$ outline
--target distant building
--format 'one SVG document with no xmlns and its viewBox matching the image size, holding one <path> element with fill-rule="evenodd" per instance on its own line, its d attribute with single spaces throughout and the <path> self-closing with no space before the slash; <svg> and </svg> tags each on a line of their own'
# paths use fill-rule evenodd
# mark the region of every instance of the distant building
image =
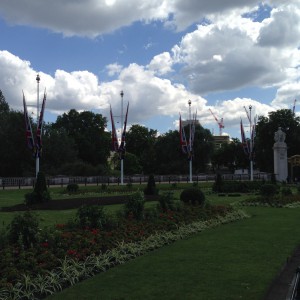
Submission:
<svg viewBox="0 0 300 300">
<path fill-rule="evenodd" d="M 220 136 L 213 136 L 214 142 L 216 148 L 220 148 L 223 143 L 229 143 L 230 141 L 230 139 L 228 135 L 224 135 Z"/>
</svg>

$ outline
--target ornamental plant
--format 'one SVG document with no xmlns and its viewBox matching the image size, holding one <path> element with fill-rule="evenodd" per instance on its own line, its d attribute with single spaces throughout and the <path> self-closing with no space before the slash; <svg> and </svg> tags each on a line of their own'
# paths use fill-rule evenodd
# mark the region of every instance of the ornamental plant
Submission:
<svg viewBox="0 0 300 300">
<path fill-rule="evenodd" d="M 78 192 L 79 188 L 78 184 L 74 183 L 70 183 L 72 184 L 68 184 L 66 190 L 67 188 L 67 192 L 70 194 L 73 194 Z"/>
<path fill-rule="evenodd" d="M 151 174 L 148 179 L 147 187 L 144 190 L 144 194 L 147 195 L 157 195 L 158 193 L 158 189 L 156 187 L 155 179 L 153 174 Z"/>
<path fill-rule="evenodd" d="M 274 184 L 265 184 L 261 186 L 260 191 L 260 196 L 264 198 L 268 201 L 269 201 L 273 200 L 277 192 L 277 186 Z"/>
<path fill-rule="evenodd" d="M 160 208 L 162 211 L 173 210 L 175 209 L 174 195 L 173 192 L 166 192 L 160 195 L 158 200 L 159 202 Z"/>
<path fill-rule="evenodd" d="M 183 190 L 180 196 L 180 200 L 184 202 L 186 204 L 191 204 L 195 205 L 196 204 L 203 205 L 205 201 L 205 197 L 204 193 L 198 188 L 193 187 Z"/>
<path fill-rule="evenodd" d="M 27 249 L 35 245 L 38 240 L 39 222 L 37 215 L 29 211 L 24 212 L 26 213 L 16 215 L 12 220 L 9 226 L 9 232 L 8 234 L 10 242 L 14 244 L 19 243 L 19 247 Z"/>
<path fill-rule="evenodd" d="M 126 218 L 127 217 L 132 217 L 135 219 L 140 220 L 143 218 L 144 208 L 145 201 L 144 196 L 140 191 L 137 191 L 129 197 L 124 206 L 124 210 Z"/>
<path fill-rule="evenodd" d="M 95 205 L 90 206 L 84 205 L 79 208 L 77 212 L 77 216 L 79 223 L 82 228 L 87 228 L 85 227 L 92 228 L 99 228 L 101 229 L 105 227 L 105 226 L 108 222 L 108 216 L 105 212 L 103 206 Z"/>
<path fill-rule="evenodd" d="M 36 185 L 35 183 L 34 191 L 31 193 L 29 193 L 25 194 L 25 203 L 28 205 L 30 205 L 38 203 L 47 202 L 51 200 L 51 197 L 49 192 L 47 188 L 45 173 L 39 172 L 37 176 Z"/>
</svg>

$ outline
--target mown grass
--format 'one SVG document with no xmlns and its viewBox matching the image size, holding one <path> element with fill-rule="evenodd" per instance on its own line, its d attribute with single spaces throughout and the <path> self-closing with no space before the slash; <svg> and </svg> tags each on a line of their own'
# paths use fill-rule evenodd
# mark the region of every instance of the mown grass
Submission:
<svg viewBox="0 0 300 300">
<path fill-rule="evenodd" d="M 241 221 L 221 226 L 198 234 L 188 239 L 182 240 L 125 264 L 98 275 L 49 298 L 53 300 L 66 299 L 153 299 L 242 299 L 253 300 L 263 299 L 269 285 L 280 269 L 282 265 L 300 242 L 299 209 L 251 208 L 246 209 L 253 217 Z"/>
<path fill-rule="evenodd" d="M 49 298 L 54 300 L 61 299 L 181 299 L 242 299 L 253 300 L 262 299 L 269 285 L 287 259 L 300 242 L 300 209 L 286 209 L 258 207 L 243 207 L 252 217 L 248 219 L 218 227 L 198 234 L 188 239 L 182 240 L 117 267 L 96 276 Z M 65 211 L 38 211 L 42 224 L 46 226 L 57 223 L 64 223 L 67 219 L 75 217 L 76 210 L 67 210 Z M 0 206 L 5 206 L 10 200 L 16 204 L 23 202 L 22 190 L 5 191 L 5 197 L 0 191 Z M 224 204 L 235 203 L 237 206 L 239 201 L 246 199 L 249 195 L 243 195 L 239 197 L 221 197 L 215 194 L 208 194 L 207 198 L 211 203 Z M 2 213 L 0 215 L 1 220 L 8 224 L 14 213 Z M 106 206 L 112 214 L 120 209 L 121 205 Z M 175 196 L 178 200 L 180 191 L 175 191 Z M 156 203 L 147 203 L 147 205 L 156 205 Z"/>
</svg>

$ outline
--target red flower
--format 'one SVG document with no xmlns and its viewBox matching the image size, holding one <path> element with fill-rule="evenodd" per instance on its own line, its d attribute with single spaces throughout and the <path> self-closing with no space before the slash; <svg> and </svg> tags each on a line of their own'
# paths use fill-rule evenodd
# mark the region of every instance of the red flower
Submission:
<svg viewBox="0 0 300 300">
<path fill-rule="evenodd" d="M 65 224 L 56 224 L 56 228 L 59 229 L 63 229 L 65 226 Z"/>
<path fill-rule="evenodd" d="M 49 243 L 47 242 L 45 242 L 40 245 L 45 248 L 49 247 Z"/>
<path fill-rule="evenodd" d="M 99 233 L 99 229 L 92 229 L 91 232 L 93 235 L 97 235 Z"/>
<path fill-rule="evenodd" d="M 76 250 L 70 249 L 67 251 L 67 254 L 71 256 L 75 256 L 77 254 Z"/>
</svg>

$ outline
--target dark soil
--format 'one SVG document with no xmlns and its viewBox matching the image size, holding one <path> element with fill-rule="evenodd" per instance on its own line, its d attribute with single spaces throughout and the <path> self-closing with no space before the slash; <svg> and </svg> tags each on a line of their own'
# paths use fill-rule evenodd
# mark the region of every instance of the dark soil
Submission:
<svg viewBox="0 0 300 300">
<path fill-rule="evenodd" d="M 7 207 L 2 207 L 0 211 L 4 212 L 24 211 L 29 210 L 62 210 L 78 208 L 84 205 L 103 205 L 124 204 L 128 199 L 129 195 L 122 195 L 120 196 L 93 197 L 87 198 L 73 198 L 56 200 L 52 200 L 48 202 L 40 203 L 29 206 L 25 204 L 18 204 L 13 206 Z M 145 196 L 145 201 L 149 201 L 158 200 L 157 196 Z"/>
</svg>

